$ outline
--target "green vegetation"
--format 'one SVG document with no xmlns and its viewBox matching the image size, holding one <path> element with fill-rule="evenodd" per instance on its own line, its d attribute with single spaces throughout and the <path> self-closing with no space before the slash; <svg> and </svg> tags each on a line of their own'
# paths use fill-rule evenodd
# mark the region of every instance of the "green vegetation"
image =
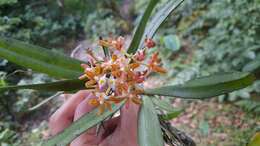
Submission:
<svg viewBox="0 0 260 146">
<path fill-rule="evenodd" d="M 255 63 L 251 68 L 247 65 L 256 62 L 260 63 L 259 53 L 260 45 L 259 41 L 260 35 L 259 36 L 260 24 L 257 20 L 260 19 L 260 4 L 259 0 L 236 0 L 202 1 L 197 0 L 197 1 L 192 2 L 193 6 L 189 5 L 193 9 L 191 13 L 182 18 L 177 26 L 178 31 L 182 36 L 182 37 L 192 41 L 192 43 L 196 48 L 194 61 L 201 71 L 197 75 L 202 75 L 222 71 L 242 71 L 247 66 L 247 70 L 250 70 L 259 68 L 259 64 Z M 237 92 L 230 93 L 219 98 L 222 102 L 224 100 L 235 101 L 238 99 L 245 99 L 245 103 L 248 103 L 248 99 L 253 98 L 252 93 L 259 95 L 259 80 L 254 85 L 250 87 Z M 258 105 L 251 108 L 252 111 L 259 111 L 260 104 L 258 102 Z M 248 106 L 249 109 L 251 104 L 239 104 L 241 105 Z"/>
</svg>

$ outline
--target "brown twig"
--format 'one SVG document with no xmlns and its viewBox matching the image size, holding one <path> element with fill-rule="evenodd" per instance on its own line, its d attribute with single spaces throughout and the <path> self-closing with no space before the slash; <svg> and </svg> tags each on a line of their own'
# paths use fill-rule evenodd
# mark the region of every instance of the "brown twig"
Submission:
<svg viewBox="0 0 260 146">
<path fill-rule="evenodd" d="M 170 123 L 162 120 L 160 120 L 161 128 L 163 133 L 163 137 L 166 143 L 171 146 L 196 146 L 195 142 L 192 139 L 192 138 L 185 133 L 172 126 Z"/>
</svg>

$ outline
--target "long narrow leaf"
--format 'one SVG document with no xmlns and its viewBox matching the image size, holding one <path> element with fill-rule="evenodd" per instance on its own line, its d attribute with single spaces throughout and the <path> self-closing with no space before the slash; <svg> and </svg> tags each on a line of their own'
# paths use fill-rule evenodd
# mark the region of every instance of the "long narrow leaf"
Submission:
<svg viewBox="0 0 260 146">
<path fill-rule="evenodd" d="M 260 57 L 257 57 L 256 60 L 251 62 L 244 66 L 243 71 L 247 72 L 251 72 L 255 74 L 256 77 L 259 81 L 260 77 Z"/>
<path fill-rule="evenodd" d="M 255 81 L 255 77 L 254 75 L 249 73 L 236 72 L 234 73 L 229 73 L 212 75 L 210 76 L 204 77 L 189 81 L 188 82 L 183 84 L 184 85 L 167 86 L 154 89 L 149 89 L 145 90 L 145 94 L 148 95 L 157 95 L 170 96 L 183 98 L 190 99 L 200 99 L 212 97 L 231 92 L 239 89 L 244 88 L 250 85 Z"/>
<path fill-rule="evenodd" d="M 8 60 L 22 66 L 29 68 L 33 69 L 32 70 L 48 74 L 55 77 L 62 78 L 74 78 L 80 75 L 80 74 L 82 70 L 80 66 L 81 62 L 72 58 L 66 56 L 60 53 L 46 49 L 33 45 L 27 44 L 17 40 L 0 37 L 0 57 Z"/>
<path fill-rule="evenodd" d="M 161 25 L 173 11 L 181 5 L 184 1 L 185 0 L 170 0 L 164 4 L 155 15 L 151 21 L 152 22 L 149 22 L 147 27 L 146 28 L 144 34 L 143 33 L 142 38 L 139 46 L 138 49 L 140 49 L 144 47 L 144 41 L 146 37 L 151 38 L 152 38 Z"/>
<path fill-rule="evenodd" d="M 150 98 L 149 98 L 145 96 L 143 98 L 143 102 L 139 116 L 138 129 L 139 145 L 142 146 L 163 146 L 164 144 L 163 140 L 162 133 L 160 126 L 159 120 L 155 109 L 153 104 Z"/>
<path fill-rule="evenodd" d="M 168 102 L 166 98 L 165 99 L 153 98 L 152 99 L 153 103 L 161 109 L 169 112 L 175 111 L 175 109 L 169 100 Z"/>
<path fill-rule="evenodd" d="M 29 108 L 28 111 L 33 111 L 41 107 L 56 97 L 57 97 L 63 94 L 65 92 L 62 91 L 60 91 L 55 94 L 45 99 L 36 105 L 32 107 Z"/>
<path fill-rule="evenodd" d="M 179 116 L 179 115 L 185 110 L 181 109 L 177 108 L 179 109 L 174 109 L 176 110 L 169 113 L 161 115 L 159 115 L 160 119 L 163 120 L 167 120 L 165 121 L 171 120 Z"/>
<path fill-rule="evenodd" d="M 256 60 L 249 63 L 245 66 L 244 65 L 243 71 L 252 72 L 256 72 L 254 71 L 260 70 L 259 67 L 260 69 L 260 58 L 259 56 L 259 60 Z"/>
<path fill-rule="evenodd" d="M 74 79 L 72 80 L 67 80 L 57 81 L 49 83 L 35 84 L 24 85 L 10 86 L 6 86 L 0 87 L 0 92 L 3 91 L 15 89 L 30 89 L 46 91 L 71 91 L 85 89 L 87 88 L 84 85 L 84 81 L 78 80 L 79 79 Z"/>
<path fill-rule="evenodd" d="M 258 133 L 257 131 L 251 139 L 248 145 L 246 146 L 259 146 L 260 144 L 260 133 L 258 130 Z"/>
<path fill-rule="evenodd" d="M 125 102 L 124 101 L 117 105 L 112 107 L 112 111 L 107 110 L 101 115 L 97 115 L 98 111 L 98 108 L 97 108 L 85 115 L 75 122 L 73 123 L 61 133 L 48 140 L 42 145 L 45 146 L 64 146 L 68 145 L 71 141 L 90 128 L 96 125 L 102 121 L 110 116 L 117 111 L 123 106 Z"/>
<path fill-rule="evenodd" d="M 152 12 L 156 5 L 159 1 L 160 0 L 150 0 L 150 2 L 144 13 L 140 22 L 134 34 L 134 36 L 129 47 L 127 51 L 127 53 L 132 54 L 130 53 L 135 53 L 138 48 L 139 45 L 142 38 L 143 34 L 145 30 L 146 25 L 149 19 Z"/>
</svg>

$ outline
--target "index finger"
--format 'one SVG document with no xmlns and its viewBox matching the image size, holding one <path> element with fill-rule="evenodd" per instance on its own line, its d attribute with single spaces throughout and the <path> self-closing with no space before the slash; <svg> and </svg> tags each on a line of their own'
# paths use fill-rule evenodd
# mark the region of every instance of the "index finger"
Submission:
<svg viewBox="0 0 260 146">
<path fill-rule="evenodd" d="M 60 132 L 64 129 L 68 127 L 73 121 L 74 115 L 76 108 L 90 93 L 89 91 L 83 90 L 82 90 L 73 95 L 50 117 L 49 123 L 50 133 L 51 135 L 55 135 Z"/>
</svg>

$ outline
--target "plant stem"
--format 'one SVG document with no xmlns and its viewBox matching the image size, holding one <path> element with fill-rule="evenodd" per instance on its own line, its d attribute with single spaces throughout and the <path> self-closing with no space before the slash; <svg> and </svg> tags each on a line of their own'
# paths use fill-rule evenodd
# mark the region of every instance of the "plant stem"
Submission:
<svg viewBox="0 0 260 146">
<path fill-rule="evenodd" d="M 171 146 L 196 146 L 195 142 L 192 140 L 190 136 L 189 136 L 185 133 L 172 126 L 171 123 L 161 120 L 160 119 L 161 128 L 163 133 L 163 137 L 165 141 L 165 142 Z"/>
</svg>

